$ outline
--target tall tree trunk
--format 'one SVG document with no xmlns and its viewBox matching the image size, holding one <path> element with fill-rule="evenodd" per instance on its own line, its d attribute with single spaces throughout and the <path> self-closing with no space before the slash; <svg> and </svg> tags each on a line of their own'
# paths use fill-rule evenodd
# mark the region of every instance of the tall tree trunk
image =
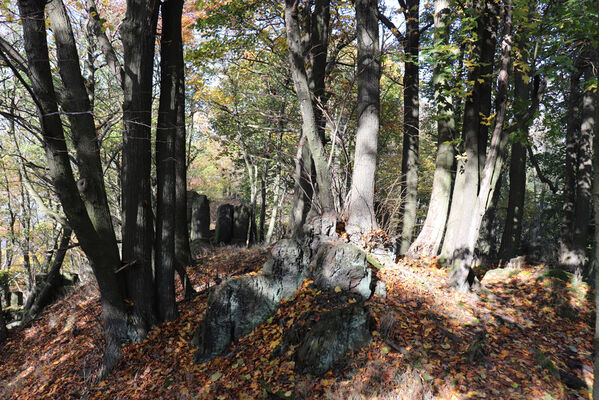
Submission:
<svg viewBox="0 0 599 400">
<path fill-rule="evenodd" d="M 500 3 L 495 1 L 485 1 L 485 9 L 482 15 L 481 26 L 479 26 L 479 35 L 481 35 L 482 44 L 480 48 L 479 69 L 480 67 L 479 79 L 482 79 L 479 94 L 479 121 L 478 148 L 478 156 L 479 178 L 482 173 L 485 164 L 487 149 L 489 138 L 489 130 L 492 120 L 491 115 L 492 103 L 493 74 L 495 63 L 495 57 L 497 41 L 497 32 L 499 15 Z"/>
<path fill-rule="evenodd" d="M 491 200 L 483 218 L 479 237 L 477 245 L 480 260 L 483 265 L 487 265 L 497 258 L 497 239 L 498 235 L 497 228 L 495 221 L 497 217 L 498 205 L 500 197 L 500 191 L 504 177 L 504 173 L 501 173 L 496 184 L 496 188 L 493 193 Z"/>
<path fill-rule="evenodd" d="M 593 168 L 592 170 L 593 143 L 596 119 L 595 93 L 591 90 L 585 90 L 583 94 L 580 131 L 580 137 L 578 141 L 578 152 L 577 159 L 575 216 L 574 218 L 572 256 L 568 261 L 567 266 L 578 274 L 582 274 L 585 264 L 587 254 L 586 250 L 587 246 L 589 227 L 589 223 L 591 216 L 592 188 Z M 596 78 L 595 73 L 597 65 L 592 63 L 590 58 L 584 60 L 583 75 L 585 82 L 589 82 Z"/>
<path fill-rule="evenodd" d="M 175 299 L 174 277 L 175 249 L 175 180 L 174 143 L 177 125 L 177 110 L 176 101 L 179 82 L 177 74 L 179 50 L 181 46 L 181 20 L 183 4 L 183 0 L 167 0 L 161 4 L 162 23 L 161 52 L 161 71 L 159 113 L 156 134 L 156 175 L 157 179 L 155 257 L 155 272 L 158 315 L 161 321 L 172 321 L 178 316 Z"/>
<path fill-rule="evenodd" d="M 499 257 L 504 260 L 508 260 L 518 255 L 521 244 L 522 223 L 526 186 L 526 143 L 528 136 L 528 126 L 526 126 L 512 146 L 509 174 L 509 193 L 507 213 L 499 253 Z M 530 86 L 524 79 L 525 72 L 520 68 L 514 70 L 514 92 L 516 108 L 517 112 L 526 107 L 530 97 Z M 526 45 L 526 38 L 521 32 L 518 45 L 520 49 L 524 50 Z M 521 60 L 523 65 L 527 65 L 527 60 L 525 58 Z"/>
<path fill-rule="evenodd" d="M 292 207 L 291 224 L 291 232 L 295 237 L 301 234 L 303 225 L 306 220 L 308 213 L 310 209 L 314 190 L 311 178 L 312 160 L 308 146 L 306 137 L 303 133 L 300 138 L 295 159 L 294 186 L 294 193 Z"/>
<path fill-rule="evenodd" d="M 361 234 L 377 228 L 374 206 L 374 189 L 378 144 L 380 101 L 380 62 L 378 28 L 378 0 L 358 0 L 355 5 L 356 11 L 358 45 L 357 76 L 358 89 L 357 112 L 358 117 L 353 170 L 349 201 L 347 208 L 348 221 L 346 227 L 348 234 Z"/>
<path fill-rule="evenodd" d="M 325 139 L 325 120 L 323 110 L 327 100 L 325 92 L 325 85 L 330 15 L 330 0 L 315 0 L 314 9 L 310 14 L 310 5 L 303 1 L 303 20 L 305 27 L 305 37 L 302 43 L 304 47 L 302 54 L 307 54 L 309 67 L 306 71 L 309 87 L 313 96 L 312 100 L 313 110 L 319 137 L 324 146 Z M 292 232 L 298 235 L 310 211 L 316 212 L 314 198 L 318 196 L 318 188 L 315 164 L 313 160 L 310 147 L 305 145 L 307 139 L 304 132 L 299 144 L 296 162 L 293 208 L 292 215 Z"/>
<path fill-rule="evenodd" d="M 281 207 L 281 201 L 284 197 L 284 190 L 281 184 L 281 172 L 280 170 L 275 179 L 273 186 L 273 194 L 274 192 L 273 200 L 273 204 L 270 217 L 268 228 L 265 239 L 266 244 L 270 244 L 271 242 L 274 231 L 276 221 L 279 208 Z"/>
<path fill-rule="evenodd" d="M 182 284 L 184 288 L 185 298 L 189 299 L 195 292 L 192 284 L 186 271 L 186 267 L 192 264 L 192 260 L 187 217 L 187 143 L 185 97 L 185 77 L 183 43 L 181 40 L 178 44 L 176 59 L 176 79 L 177 83 L 175 96 L 176 120 L 175 139 L 174 144 L 175 178 L 175 268 Z M 191 118 L 193 125 L 193 114 Z"/>
<path fill-rule="evenodd" d="M 1 302 L 0 303 L 0 344 L 5 340 L 8 334 L 8 330 L 7 329 Z"/>
<path fill-rule="evenodd" d="M 23 41 L 30 71 L 32 92 L 40 120 L 50 174 L 68 220 L 90 262 L 100 290 L 106 342 L 102 375 L 106 374 L 115 364 L 120 353 L 121 345 L 127 336 L 127 321 L 122 294 L 114 271 L 120 264 L 117 251 L 106 246 L 105 238 L 96 230 L 75 182 L 58 107 L 52 78 L 47 45 L 44 9 L 45 3 L 32 0 L 19 0 L 18 5 L 23 28 Z M 88 187 L 93 184 L 93 180 L 89 180 L 83 185 Z"/>
<path fill-rule="evenodd" d="M 595 326 L 593 343 L 594 353 L 594 382 L 599 382 L 599 348 L 599 289 L 599 262 L 599 173 L 599 140 L 594 140 L 593 143 L 593 183 L 592 194 L 595 228 L 593 242 L 594 255 L 593 253 L 594 263 L 594 269 L 595 289 L 594 293 L 595 307 Z M 593 399 L 599 399 L 599 384 L 593 384 Z M 599 126 L 596 121 L 593 126 L 596 139 L 599 131 Z M 595 121 L 599 120 L 599 108 L 595 105 Z M 595 104 L 599 99 L 596 93 L 594 97 Z"/>
<path fill-rule="evenodd" d="M 306 138 L 312 155 L 319 191 L 320 208 L 321 212 L 326 213 L 333 211 L 333 203 L 330 172 L 327 163 L 324 146 L 319 135 L 318 122 L 315 114 L 310 91 L 308 78 L 305 67 L 298 18 L 298 0 L 286 0 L 285 5 L 285 16 L 287 39 L 289 50 L 289 57 L 294 85 L 300 108 L 300 112 L 302 117 L 302 131 Z"/>
<path fill-rule="evenodd" d="M 487 16 L 488 12 L 497 12 L 495 7 L 486 7 L 494 0 L 478 0 L 476 9 L 480 12 L 477 34 L 478 39 L 474 53 L 477 65 L 469 72 L 468 81 L 473 82 L 471 93 L 466 99 L 462 129 L 463 146 L 462 155 L 458 160 L 456 175 L 449 216 L 442 251 L 442 259 L 451 260 L 457 251 L 461 251 L 458 244 L 459 238 L 464 232 L 461 226 L 462 222 L 470 219 L 479 191 L 479 150 L 487 146 L 479 146 L 479 139 L 481 120 L 480 116 L 481 98 L 486 94 L 482 87 L 485 81 L 482 77 L 481 55 L 489 50 L 483 48 L 491 42 L 486 39 L 491 32 L 484 24 L 485 21 L 491 21 L 495 16 Z"/>
<path fill-rule="evenodd" d="M 448 213 L 451 194 L 452 176 L 452 168 L 454 160 L 454 147 L 450 142 L 454 139 L 455 125 L 455 118 L 450 91 L 450 81 L 448 77 L 452 73 L 447 52 L 440 50 L 441 46 L 448 44 L 449 36 L 449 0 L 436 0 L 434 6 L 435 10 L 434 19 L 435 29 L 434 38 L 436 51 L 433 71 L 434 95 L 438 117 L 437 122 L 438 146 L 432 191 L 426 218 L 422 229 L 417 238 L 412 244 L 406 254 L 409 258 L 428 257 L 437 255 L 442 240 Z"/>
<path fill-rule="evenodd" d="M 151 161 L 151 136 L 152 81 L 155 37 L 159 2 L 155 0 L 146 1 L 138 0 L 128 0 L 126 14 L 120 29 L 123 44 L 125 72 L 123 79 L 123 127 L 122 208 L 123 212 L 122 251 L 123 263 L 129 266 L 125 269 L 128 297 L 133 301 L 132 323 L 136 340 L 144 339 L 149 328 L 156 323 L 154 285 L 152 267 L 153 232 L 150 177 Z"/>
<path fill-rule="evenodd" d="M 580 121 L 580 79 L 582 75 L 582 71 L 578 69 L 572 72 L 570 79 L 570 90 L 568 101 L 566 128 L 566 148 L 564 172 L 564 200 L 560 233 L 559 264 L 566 267 L 572 257 L 573 239 L 574 234 L 573 227 L 575 213 L 576 191 L 577 140 L 579 135 Z"/>
<path fill-rule="evenodd" d="M 500 66 L 496 99 L 496 121 L 489 150 L 481 178 L 480 189 L 473 207 L 461 222 L 459 234 L 454 242 L 454 250 L 452 260 L 453 265 L 450 275 L 450 283 L 460 291 L 468 291 L 475 279 L 471 269 L 474 255 L 475 246 L 478 239 L 481 224 L 485 213 L 489 206 L 499 179 L 503 162 L 505 146 L 507 142 L 508 135 L 504 127 L 508 98 L 509 72 L 511 57 L 512 35 L 512 0 L 507 0 L 504 4 L 504 15 L 501 65 Z"/>
<path fill-rule="evenodd" d="M 263 242 L 265 238 L 265 231 L 266 209 L 266 180 L 267 176 L 266 171 L 266 166 L 264 166 L 263 171 L 261 178 L 260 186 L 261 202 L 260 209 L 259 232 L 257 241 Z"/>
<path fill-rule="evenodd" d="M 402 204 L 403 213 L 401 227 L 401 241 L 399 251 L 399 255 L 405 255 L 408 250 L 413 238 L 413 231 L 416 223 L 418 178 L 419 134 L 419 24 L 419 6 L 420 0 L 407 0 L 406 23 L 406 30 L 404 51 L 406 59 L 405 63 L 404 86 L 404 118 L 402 160 L 401 174 Z"/>
</svg>

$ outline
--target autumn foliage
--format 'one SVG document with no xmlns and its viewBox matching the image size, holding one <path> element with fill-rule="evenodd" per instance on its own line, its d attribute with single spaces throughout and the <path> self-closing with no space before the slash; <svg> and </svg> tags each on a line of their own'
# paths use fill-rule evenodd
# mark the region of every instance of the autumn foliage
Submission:
<svg viewBox="0 0 599 400">
<path fill-rule="evenodd" d="M 421 398 L 427 393 L 442 399 L 482 398 L 495 399 L 550 399 L 591 398 L 588 389 L 571 389 L 573 379 L 592 387 L 592 344 L 591 313 L 586 284 L 565 283 L 547 275 L 545 266 L 526 267 L 512 272 L 508 278 L 486 281 L 488 290 L 479 295 L 457 293 L 446 286 L 446 271 L 438 268 L 434 261 L 419 263 L 402 263 L 396 268 L 378 270 L 378 278 L 386 282 L 387 299 L 374 297 L 367 302 L 376 323 L 373 342 L 321 377 L 306 376 L 296 369 L 293 346 L 277 357 L 272 354 L 283 338 L 283 330 L 295 323 L 318 317 L 318 312 L 338 305 L 326 299 L 336 293 L 320 293 L 307 279 L 292 299 L 285 299 L 275 315 L 232 346 L 227 354 L 206 364 L 194 365 L 191 339 L 206 307 L 207 290 L 190 301 L 184 301 L 180 287 L 178 292 L 180 319 L 153 329 L 142 343 L 125 346 L 121 360 L 107 380 L 98 383 L 94 375 L 100 365 L 103 340 L 97 288 L 90 284 L 81 287 L 70 296 L 51 306 L 33 323 L 12 333 L 0 351 L 0 396 L 4 399 L 46 399 L 78 398 L 101 399 L 223 399 L 288 398 L 301 399 L 346 398 L 390 399 Z M 244 250 L 224 248 L 212 252 L 200 259 L 199 265 L 191 271 L 192 280 L 200 290 L 227 276 L 256 273 L 267 256 L 267 249 Z"/>
</svg>

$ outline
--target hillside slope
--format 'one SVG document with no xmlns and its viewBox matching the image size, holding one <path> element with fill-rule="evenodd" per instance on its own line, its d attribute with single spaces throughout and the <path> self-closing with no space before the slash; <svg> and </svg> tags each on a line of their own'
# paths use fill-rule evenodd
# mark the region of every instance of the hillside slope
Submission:
<svg viewBox="0 0 599 400">
<path fill-rule="evenodd" d="M 456 293 L 445 285 L 446 273 L 433 262 L 425 263 L 404 262 L 378 271 L 378 278 L 386 282 L 387 295 L 385 299 L 374 297 L 367 302 L 376 323 L 372 344 L 348 356 L 347 360 L 319 379 L 296 372 L 293 348 L 277 357 L 272 354 L 282 338 L 283 327 L 301 319 L 318 318 L 316 313 L 330 306 L 308 279 L 293 298 L 283 302 L 276 315 L 231 346 L 229 353 L 201 366 L 193 364 L 193 350 L 190 341 L 206 307 L 207 291 L 189 301 L 183 301 L 178 289 L 180 319 L 153 329 L 145 341 L 125 347 L 121 361 L 107 380 L 97 383 L 94 375 L 100 365 L 103 343 L 98 292 L 94 285 L 87 285 L 48 308 L 31 325 L 14 330 L 0 349 L 0 399 L 230 399 L 240 398 L 305 399 L 340 398 L 361 399 L 452 399 L 475 398 L 500 399 L 588 399 L 592 380 L 592 305 L 586 285 L 561 281 L 543 266 L 525 266 L 520 269 L 496 274 L 484 282 L 488 290 L 479 295 Z M 202 257 L 198 268 L 190 271 L 192 280 L 201 290 L 206 283 L 228 276 L 255 273 L 267 257 L 266 249 L 243 250 L 224 247 Z"/>
</svg>

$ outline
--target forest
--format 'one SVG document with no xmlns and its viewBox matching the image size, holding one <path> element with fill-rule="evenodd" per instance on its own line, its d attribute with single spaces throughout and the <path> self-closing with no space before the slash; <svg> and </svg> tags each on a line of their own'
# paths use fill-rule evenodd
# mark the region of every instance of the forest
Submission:
<svg viewBox="0 0 599 400">
<path fill-rule="evenodd" d="M 594 140 L 598 130 L 599 0 L 17 0 L 0 2 L 0 399 L 599 399 L 599 294 L 599 140 Z"/>
</svg>

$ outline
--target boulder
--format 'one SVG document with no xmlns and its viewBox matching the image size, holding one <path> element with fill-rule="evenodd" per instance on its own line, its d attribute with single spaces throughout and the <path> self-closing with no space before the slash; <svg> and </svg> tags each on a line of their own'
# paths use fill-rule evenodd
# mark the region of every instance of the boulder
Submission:
<svg viewBox="0 0 599 400">
<path fill-rule="evenodd" d="M 23 293 L 19 291 L 14 291 L 10 292 L 10 306 L 13 307 L 19 307 L 23 305 Z"/>
<path fill-rule="evenodd" d="M 273 247 L 271 259 L 264 264 L 261 275 L 250 277 L 233 278 L 225 281 L 215 288 L 209 296 L 206 314 L 204 319 L 200 324 L 193 339 L 192 344 L 198 348 L 194 358 L 197 363 L 206 362 L 224 353 L 231 342 L 248 333 L 271 316 L 276 310 L 280 301 L 294 292 L 308 273 L 308 266 L 309 255 L 305 254 L 300 244 L 292 240 L 281 240 Z"/>
<path fill-rule="evenodd" d="M 233 237 L 232 239 L 233 243 L 246 243 L 247 239 L 248 231 L 250 229 L 251 211 L 247 205 L 241 204 L 234 207 L 233 216 Z"/>
<path fill-rule="evenodd" d="M 190 236 L 190 240 L 202 239 L 207 240 L 210 238 L 210 202 L 207 196 L 199 194 L 193 191 L 188 191 L 188 216 Z"/>
<path fill-rule="evenodd" d="M 224 353 L 231 342 L 250 332 L 274 313 L 282 296 L 281 283 L 263 275 L 258 276 L 235 278 L 228 280 L 216 287 L 209 297 L 206 315 L 195 334 L 193 342 L 198 348 L 195 354 L 195 362 L 200 363 L 208 361 Z"/>
<path fill-rule="evenodd" d="M 314 265 L 313 274 L 317 287 L 326 290 L 334 289 L 338 287 L 342 290 L 359 294 L 365 299 L 368 299 L 372 293 L 371 287 L 372 273 L 368 266 L 366 253 L 361 250 L 352 244 L 332 241 L 327 241 L 320 244 Z"/>
<path fill-rule="evenodd" d="M 223 204 L 218 207 L 217 214 L 215 237 L 215 242 L 218 244 L 222 243 L 227 244 L 231 243 L 233 236 L 233 227 L 234 207 L 229 204 Z"/>
<path fill-rule="evenodd" d="M 335 363 L 342 359 L 347 352 L 358 350 L 371 342 L 371 319 L 368 309 L 357 302 L 348 306 L 321 313 L 318 320 L 300 341 L 296 354 L 296 365 L 301 372 L 308 373 L 319 376 L 323 375 L 333 367 Z"/>
</svg>

